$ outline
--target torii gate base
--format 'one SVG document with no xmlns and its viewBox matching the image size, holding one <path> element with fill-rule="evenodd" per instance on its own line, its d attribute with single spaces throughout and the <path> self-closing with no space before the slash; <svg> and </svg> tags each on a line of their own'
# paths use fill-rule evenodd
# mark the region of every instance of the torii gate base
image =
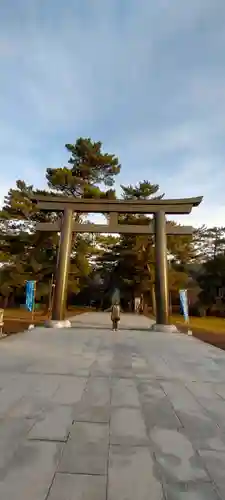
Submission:
<svg viewBox="0 0 225 500">
<path fill-rule="evenodd" d="M 63 218 L 55 223 L 37 223 L 36 229 L 42 231 L 61 231 L 57 270 L 56 273 L 56 283 L 53 303 L 52 318 L 53 322 L 60 322 L 65 320 L 65 314 L 67 291 L 68 273 L 71 248 L 72 232 L 93 233 L 145 234 L 155 234 L 156 279 L 155 283 L 156 287 L 156 324 L 153 329 L 165 329 L 171 331 L 172 326 L 169 325 L 168 274 L 166 234 L 172 234 L 183 235 L 192 234 L 193 229 L 190 227 L 166 225 L 166 214 L 186 214 L 191 212 L 192 208 L 197 206 L 202 202 L 202 197 L 188 199 L 160 200 L 151 201 L 147 200 L 130 201 L 116 200 L 103 200 L 81 199 L 69 197 L 65 198 L 52 196 L 39 195 L 30 197 L 37 203 L 37 208 L 41 210 L 64 212 Z M 89 213 L 109 213 L 109 221 L 108 225 L 102 225 L 85 223 L 81 224 L 74 221 L 73 217 L 74 211 L 76 214 Z M 120 224 L 118 221 L 118 214 L 128 214 L 154 214 L 154 224 L 144 225 L 138 225 Z"/>
</svg>

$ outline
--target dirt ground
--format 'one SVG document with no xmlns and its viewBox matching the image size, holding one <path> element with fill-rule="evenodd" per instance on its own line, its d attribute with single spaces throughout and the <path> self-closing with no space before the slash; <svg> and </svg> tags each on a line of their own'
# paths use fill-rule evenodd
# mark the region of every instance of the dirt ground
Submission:
<svg viewBox="0 0 225 500">
<path fill-rule="evenodd" d="M 209 317 L 200 318 L 196 317 L 190 317 L 190 326 L 189 328 L 185 325 L 182 317 L 178 315 L 174 315 L 170 318 L 172 323 L 176 325 L 181 332 L 187 333 L 187 330 L 190 329 L 195 337 L 205 342 L 213 345 L 224 350 L 225 350 L 225 318 Z"/>
<path fill-rule="evenodd" d="M 17 333 L 22 332 L 27 329 L 30 323 L 31 322 L 25 321 L 19 321 L 21 322 L 6 320 L 4 322 L 3 333 L 9 335 Z"/>
<path fill-rule="evenodd" d="M 224 333 L 212 332 L 197 328 L 191 328 L 191 329 L 193 336 L 194 336 L 200 340 L 215 346 L 221 349 L 225 350 L 225 331 Z M 180 323 L 176 325 L 181 332 L 187 333 L 187 327 L 182 325 Z"/>
</svg>

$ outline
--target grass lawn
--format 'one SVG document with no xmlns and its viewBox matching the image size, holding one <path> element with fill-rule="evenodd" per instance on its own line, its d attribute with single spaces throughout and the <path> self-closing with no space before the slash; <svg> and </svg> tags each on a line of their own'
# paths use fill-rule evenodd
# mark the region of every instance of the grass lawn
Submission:
<svg viewBox="0 0 225 500">
<path fill-rule="evenodd" d="M 190 317 L 190 328 L 203 330 L 207 331 L 211 333 L 221 334 L 225 334 L 225 318 L 209 317 Z M 180 315 L 172 315 L 170 318 L 170 323 L 174 324 L 178 324 L 185 327 L 186 326 L 183 317 Z"/>
<path fill-rule="evenodd" d="M 192 332 L 193 336 L 200 340 L 215 346 L 221 349 L 225 350 L 225 318 L 209 317 L 200 318 L 198 317 L 191 317 L 190 319 L 189 328 Z M 187 333 L 188 328 L 183 319 L 180 315 L 174 315 L 170 317 L 170 322 L 176 325 L 181 332 Z"/>
<path fill-rule="evenodd" d="M 32 314 L 24 309 L 20 308 L 14 309 L 9 308 L 4 311 L 4 323 L 3 332 L 9 334 L 18 333 L 23 331 L 28 328 L 28 326 L 32 323 L 36 325 L 43 325 L 46 320 L 50 318 L 47 312 L 41 311 L 35 311 L 32 322 Z M 77 315 L 87 311 L 88 308 L 76 307 L 70 307 L 66 312 L 66 317 L 76 316 Z"/>
</svg>

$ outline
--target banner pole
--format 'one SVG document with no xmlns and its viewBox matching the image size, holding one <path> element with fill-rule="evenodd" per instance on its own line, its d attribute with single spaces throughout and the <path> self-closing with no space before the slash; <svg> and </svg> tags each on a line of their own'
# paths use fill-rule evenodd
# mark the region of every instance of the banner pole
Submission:
<svg viewBox="0 0 225 500">
<path fill-rule="evenodd" d="M 49 298 L 48 313 L 48 317 L 51 318 L 52 310 L 53 297 L 54 281 L 54 275 L 53 272 L 51 278 L 50 283 Z"/>
<path fill-rule="evenodd" d="M 32 307 L 32 311 L 31 320 L 33 324 L 35 311 L 35 306 L 36 290 L 36 281 L 34 281 L 34 295 Z"/>
</svg>

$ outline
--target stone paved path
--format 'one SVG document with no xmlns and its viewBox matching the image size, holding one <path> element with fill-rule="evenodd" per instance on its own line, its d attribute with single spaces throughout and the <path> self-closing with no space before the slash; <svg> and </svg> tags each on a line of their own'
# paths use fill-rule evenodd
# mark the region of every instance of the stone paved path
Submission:
<svg viewBox="0 0 225 500">
<path fill-rule="evenodd" d="M 114 333 L 109 330 L 109 314 L 90 313 L 75 318 L 72 330 L 37 329 L 5 339 L 0 342 L 0 500 L 7 500 L 217 500 L 225 498 L 225 352 L 184 335 L 166 334 L 147 331 L 149 320 L 138 316 L 124 315 L 121 322 L 121 331 Z"/>
</svg>

